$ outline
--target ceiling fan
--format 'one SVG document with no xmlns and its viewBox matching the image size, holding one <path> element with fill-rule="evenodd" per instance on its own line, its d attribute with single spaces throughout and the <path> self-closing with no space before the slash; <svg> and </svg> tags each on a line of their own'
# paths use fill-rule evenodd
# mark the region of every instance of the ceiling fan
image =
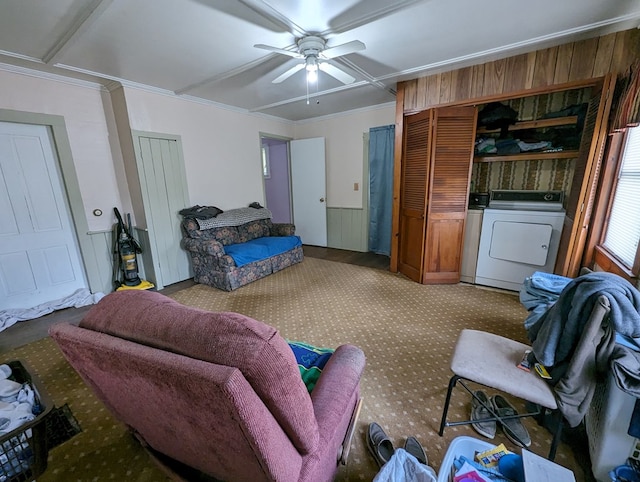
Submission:
<svg viewBox="0 0 640 482">
<path fill-rule="evenodd" d="M 318 70 L 322 71 L 335 78 L 344 84 L 350 84 L 354 82 L 355 78 L 327 61 L 331 59 L 366 49 L 364 42 L 358 41 L 353 41 L 330 48 L 326 48 L 326 42 L 323 38 L 313 35 L 308 35 L 301 38 L 297 41 L 298 51 L 288 50 L 278 48 L 262 44 L 256 44 L 254 47 L 289 56 L 298 59 L 304 60 L 304 62 L 297 64 L 273 80 L 272 83 L 280 83 L 287 79 L 299 71 L 305 69 L 307 72 L 307 82 L 314 82 L 317 78 Z"/>
</svg>

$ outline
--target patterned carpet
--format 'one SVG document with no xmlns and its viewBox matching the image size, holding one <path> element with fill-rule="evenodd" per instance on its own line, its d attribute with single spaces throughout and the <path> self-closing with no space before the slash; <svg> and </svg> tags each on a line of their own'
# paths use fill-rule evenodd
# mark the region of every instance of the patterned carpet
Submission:
<svg viewBox="0 0 640 482">
<path fill-rule="evenodd" d="M 275 326 L 285 338 L 332 348 L 343 343 L 351 343 L 363 348 L 368 362 L 360 387 L 364 402 L 347 466 L 340 468 L 337 481 L 371 481 L 377 472 L 377 466 L 366 448 L 365 435 L 368 424 L 374 420 L 381 425 L 397 447 L 403 446 L 406 436 L 415 435 L 425 448 L 431 465 L 438 470 L 451 439 L 462 434 L 479 437 L 470 426 L 448 427 L 441 438 L 437 433 L 448 381 L 450 355 L 460 330 L 467 327 L 491 331 L 526 343 L 526 335 L 522 325 L 526 312 L 515 295 L 466 285 L 420 285 L 390 272 L 306 257 L 301 263 L 228 294 L 201 284 L 171 295 L 183 304 L 216 311 L 237 311 Z M 84 481 L 101 480 L 164 481 L 165 477 L 119 424 L 113 419 L 68 366 L 51 340 L 45 339 L 3 354 L 4 359 L 25 359 L 40 378 L 57 406 L 68 403 L 83 429 L 81 433 L 50 452 L 49 467 L 39 481 Z M 548 454 L 550 434 L 528 418 L 525 422 L 533 441 L 531 450 L 542 455 Z M 462 390 L 455 390 L 449 418 L 468 418 L 471 397 Z M 584 480 L 582 470 L 569 446 L 562 443 L 555 461 L 575 471 L 577 481 Z M 518 451 L 499 430 L 494 443 L 504 443 L 511 450 Z M 525 409 L 517 400 L 510 399 L 519 410 Z"/>
</svg>

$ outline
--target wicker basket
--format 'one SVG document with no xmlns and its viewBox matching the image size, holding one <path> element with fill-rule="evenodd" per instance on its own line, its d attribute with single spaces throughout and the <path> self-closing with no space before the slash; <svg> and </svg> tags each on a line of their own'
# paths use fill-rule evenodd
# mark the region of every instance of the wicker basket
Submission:
<svg viewBox="0 0 640 482">
<path fill-rule="evenodd" d="M 0 480 L 8 482 L 20 482 L 33 480 L 44 472 L 47 466 L 48 449 L 45 419 L 53 407 L 53 403 L 35 376 L 31 375 L 23 363 L 19 361 L 5 362 L 12 370 L 11 379 L 19 383 L 29 382 L 36 395 L 36 403 L 34 407 L 38 413 L 35 419 L 0 438 Z"/>
</svg>

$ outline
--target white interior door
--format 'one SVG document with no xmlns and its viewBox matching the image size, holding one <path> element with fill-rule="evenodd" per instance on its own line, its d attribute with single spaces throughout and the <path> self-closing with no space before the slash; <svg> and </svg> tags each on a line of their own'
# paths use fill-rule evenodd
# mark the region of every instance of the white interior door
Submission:
<svg viewBox="0 0 640 482">
<path fill-rule="evenodd" d="M 325 139 L 321 137 L 290 141 L 291 170 L 293 209 L 294 223 L 296 227 L 296 234 L 301 237 L 303 244 L 326 247 L 327 243 L 326 183 L 325 158 Z"/>
<path fill-rule="evenodd" d="M 181 146 L 177 139 L 138 135 L 139 154 L 138 165 L 144 202 L 144 208 L 149 231 L 152 255 L 156 273 L 155 284 L 160 288 L 193 277 L 187 252 L 181 248 L 182 235 L 180 229 L 181 217 L 178 212 L 188 206 L 189 200 Z"/>
<path fill-rule="evenodd" d="M 48 129 L 44 126 L 0 122 L 0 309 L 19 308 L 30 308 L 66 297 L 79 289 L 87 287 L 76 238 Z"/>
</svg>

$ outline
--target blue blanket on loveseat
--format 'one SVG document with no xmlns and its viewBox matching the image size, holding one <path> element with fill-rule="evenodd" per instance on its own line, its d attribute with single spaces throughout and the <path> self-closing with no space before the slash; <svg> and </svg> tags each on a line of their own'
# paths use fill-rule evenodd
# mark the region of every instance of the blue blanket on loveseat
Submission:
<svg viewBox="0 0 640 482">
<path fill-rule="evenodd" d="M 280 254 L 302 245 L 300 236 L 286 236 L 282 237 L 270 236 L 258 238 L 242 243 L 228 245 L 224 247 L 225 253 L 232 257 L 237 267 L 240 267 L 246 264 Z"/>
</svg>

